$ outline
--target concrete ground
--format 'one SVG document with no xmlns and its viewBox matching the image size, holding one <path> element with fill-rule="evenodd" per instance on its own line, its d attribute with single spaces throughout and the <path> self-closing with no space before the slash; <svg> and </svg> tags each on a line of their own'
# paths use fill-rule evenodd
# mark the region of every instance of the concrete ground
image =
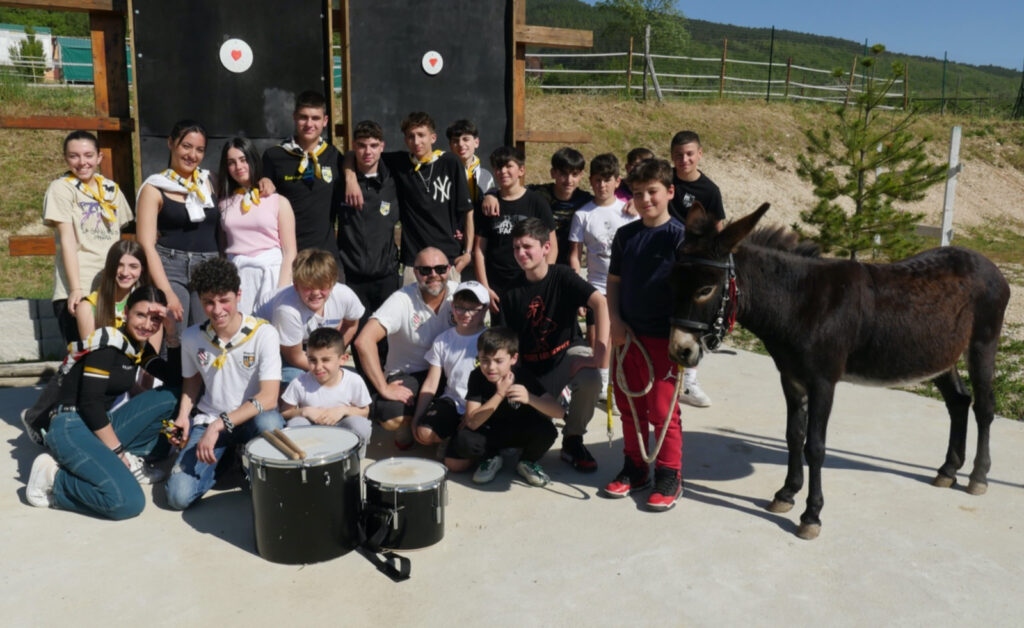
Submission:
<svg viewBox="0 0 1024 628">
<path fill-rule="evenodd" d="M 840 385 L 831 424 L 823 481 L 826 499 L 821 538 L 805 542 L 793 536 L 805 493 L 791 513 L 776 516 L 763 509 L 785 476 L 784 405 L 774 366 L 767 357 L 741 352 L 738 356 L 714 355 L 701 367 L 700 380 L 715 402 L 709 409 L 687 408 L 684 415 L 684 497 L 673 511 L 656 514 L 642 510 L 643 497 L 612 501 L 596 494 L 621 465 L 621 429 L 616 420 L 614 443 L 606 445 L 603 413 L 596 416 L 587 440 L 601 467 L 593 476 L 576 473 L 551 452 L 542 461 L 555 482 L 547 488 L 531 488 L 505 469 L 491 485 L 475 487 L 465 475 L 450 479 L 445 540 L 432 547 L 411 553 L 412 579 L 395 584 L 358 553 L 303 567 L 269 563 L 255 554 L 249 496 L 237 489 L 213 492 L 186 513 L 167 511 L 161 485 L 151 490 L 151 502 L 140 517 L 119 524 L 65 512 L 28 507 L 23 488 L 37 449 L 21 431 L 17 412 L 35 398 L 33 389 L 0 389 L 0 435 L 11 449 L 0 461 L 0 508 L 7 529 L 0 542 L 0 600 L 4 626 L 136 625 L 275 626 L 288 622 L 329 625 L 510 625 L 863 626 L 1022 625 L 1024 553 L 1019 518 L 1024 511 L 1024 424 L 997 418 L 993 431 L 989 494 L 975 498 L 959 487 L 938 490 L 928 484 L 944 455 L 948 427 L 942 402 L 895 391 Z M 391 446 L 376 437 L 369 457 L 392 455 Z"/>
</svg>

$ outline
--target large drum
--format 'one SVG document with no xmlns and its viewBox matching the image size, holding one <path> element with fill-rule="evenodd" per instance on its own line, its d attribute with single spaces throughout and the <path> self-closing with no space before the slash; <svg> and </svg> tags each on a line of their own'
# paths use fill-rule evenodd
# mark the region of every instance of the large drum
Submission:
<svg viewBox="0 0 1024 628">
<path fill-rule="evenodd" d="M 304 460 L 290 460 L 261 436 L 247 443 L 243 463 L 248 472 L 251 485 L 255 537 L 258 554 L 269 561 L 292 564 L 307 563 L 329 560 L 353 549 L 359 542 L 358 528 L 360 513 L 360 466 L 357 454 L 359 446 L 359 438 L 348 430 L 326 426 L 306 426 L 282 430 L 307 454 Z"/>
<path fill-rule="evenodd" d="M 444 511 L 447 501 L 446 481 L 447 471 L 445 466 L 435 461 L 418 458 L 389 458 L 371 464 L 365 471 L 365 493 L 364 515 L 367 537 L 375 541 L 380 537 L 378 544 L 382 548 L 400 550 L 418 549 L 435 544 L 444 537 Z"/>
</svg>

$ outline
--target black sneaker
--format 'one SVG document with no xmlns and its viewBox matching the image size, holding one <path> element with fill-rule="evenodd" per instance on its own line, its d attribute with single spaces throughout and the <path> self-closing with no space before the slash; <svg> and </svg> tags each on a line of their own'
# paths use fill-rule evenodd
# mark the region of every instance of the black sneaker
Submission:
<svg viewBox="0 0 1024 628">
<path fill-rule="evenodd" d="M 597 470 L 597 462 L 584 445 L 582 435 L 567 436 L 563 436 L 561 458 L 573 466 L 578 471 L 590 473 Z"/>
<path fill-rule="evenodd" d="M 622 498 L 635 492 L 649 488 L 651 483 L 646 465 L 639 469 L 627 455 L 622 469 L 611 483 L 606 485 L 603 490 L 604 496 L 610 498 Z"/>
<path fill-rule="evenodd" d="M 682 492 L 681 472 L 677 469 L 671 469 L 664 467 L 655 467 L 655 486 L 647 502 L 648 509 L 655 511 L 665 511 L 671 509 L 676 503 Z"/>
</svg>

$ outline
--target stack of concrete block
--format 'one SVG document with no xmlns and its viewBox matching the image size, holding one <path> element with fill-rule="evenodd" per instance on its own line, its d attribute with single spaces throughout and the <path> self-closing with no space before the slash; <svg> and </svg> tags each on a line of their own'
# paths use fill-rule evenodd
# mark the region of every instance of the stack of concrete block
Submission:
<svg viewBox="0 0 1024 628">
<path fill-rule="evenodd" d="M 1 299 L 0 304 L 0 327 L 3 331 L 0 335 L 0 363 L 26 361 L 61 360 L 66 353 L 66 346 L 63 342 L 50 300 L 46 299 Z"/>
</svg>

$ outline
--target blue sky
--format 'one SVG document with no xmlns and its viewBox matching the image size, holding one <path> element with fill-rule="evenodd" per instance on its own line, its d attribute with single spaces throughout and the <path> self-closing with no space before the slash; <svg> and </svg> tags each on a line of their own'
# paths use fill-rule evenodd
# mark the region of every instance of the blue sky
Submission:
<svg viewBox="0 0 1024 628">
<path fill-rule="evenodd" d="M 753 27 L 766 27 L 838 37 L 858 42 L 881 43 L 891 52 L 942 58 L 945 51 L 951 61 L 980 65 L 990 64 L 1020 70 L 1024 61 L 1024 3 L 1020 0 L 972 0 L 956 2 L 949 0 L 916 1 L 898 0 L 869 0 L 810 2 L 791 0 L 701 0 L 677 0 L 676 6 L 688 18 Z"/>
</svg>

